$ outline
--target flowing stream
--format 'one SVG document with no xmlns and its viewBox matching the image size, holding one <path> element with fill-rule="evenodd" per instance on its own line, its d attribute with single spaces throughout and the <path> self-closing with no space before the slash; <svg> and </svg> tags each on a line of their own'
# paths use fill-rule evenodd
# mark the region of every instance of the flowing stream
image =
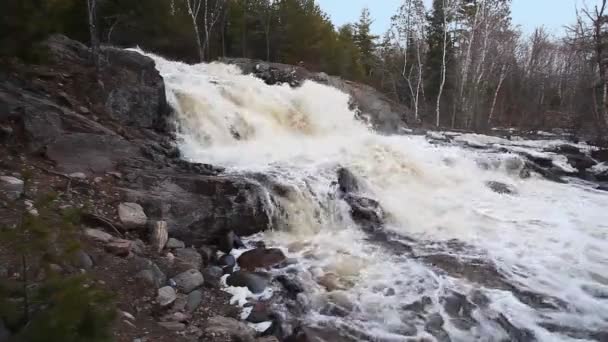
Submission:
<svg viewBox="0 0 608 342">
<path fill-rule="evenodd" d="M 306 288 L 297 300 L 305 325 L 335 329 L 345 340 L 382 341 L 436 340 L 441 341 L 561 341 L 603 340 L 608 334 L 608 196 L 581 181 L 562 185 L 536 176 L 521 179 L 522 159 L 509 151 L 523 150 L 541 155 L 543 148 L 564 142 L 557 140 L 509 140 L 477 135 L 449 133 L 456 141 L 504 147 L 500 150 L 467 148 L 459 144 L 433 144 L 427 137 L 410 135 L 390 136 L 379 135 L 357 119 L 348 106 L 348 96 L 335 89 L 308 81 L 297 89 L 284 85 L 269 86 L 254 77 L 243 75 L 236 67 L 217 63 L 188 65 L 151 55 L 165 80 L 168 97 L 177 114 L 182 153 L 190 160 L 227 167 L 228 172 L 259 172 L 269 175 L 283 190 L 279 200 L 284 219 L 261 237 L 267 244 L 283 248 L 290 258 L 298 260 L 291 271 Z M 335 195 L 336 169 L 346 167 L 364 182 L 363 195 L 377 200 L 388 214 L 384 229 L 392 241 L 374 239 L 351 220 L 348 205 Z M 498 194 L 485 185 L 489 181 L 505 182 L 517 191 L 512 195 Z M 555 165 L 567 169 L 567 162 L 553 155 Z M 342 310 L 327 310 L 328 301 Z"/>
</svg>

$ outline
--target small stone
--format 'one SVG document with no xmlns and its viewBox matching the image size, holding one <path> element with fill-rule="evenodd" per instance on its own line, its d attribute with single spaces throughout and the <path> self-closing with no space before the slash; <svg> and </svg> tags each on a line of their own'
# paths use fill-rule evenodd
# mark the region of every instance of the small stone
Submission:
<svg viewBox="0 0 608 342">
<path fill-rule="evenodd" d="M 187 294 L 191 292 L 204 284 L 204 279 L 202 274 L 198 270 L 194 269 L 189 270 L 179 274 L 173 278 L 172 278 L 175 282 L 178 289 L 182 292 Z"/>
<path fill-rule="evenodd" d="M 177 322 L 158 322 L 159 325 L 164 328 L 171 331 L 181 331 L 185 330 L 186 326 L 185 324 Z"/>
<path fill-rule="evenodd" d="M 144 212 L 142 207 L 136 203 L 121 203 L 118 208 L 118 214 L 119 218 L 123 225 L 127 229 L 135 229 L 139 228 L 144 227 L 147 221 L 147 217 Z"/>
<path fill-rule="evenodd" d="M 495 181 L 489 181 L 485 183 L 487 187 L 491 189 L 493 191 L 499 194 L 506 194 L 510 195 L 518 193 L 517 192 L 513 186 L 503 183 Z"/>
<path fill-rule="evenodd" d="M 89 255 L 85 252 L 81 250 L 78 250 L 74 255 L 74 262 L 73 262 L 75 267 L 87 270 L 89 270 L 94 267 L 92 266 L 94 265 L 93 261 Z"/>
<path fill-rule="evenodd" d="M 82 172 L 75 172 L 68 175 L 69 177 L 75 179 L 79 179 L 83 180 L 87 178 L 86 174 Z"/>
<path fill-rule="evenodd" d="M 187 323 L 190 318 L 191 318 L 190 315 L 177 311 L 164 316 L 161 319 L 161 321 L 166 322 L 176 322 Z"/>
<path fill-rule="evenodd" d="M 223 270 L 225 274 L 227 274 L 232 273 L 234 268 L 236 264 L 236 260 L 233 255 L 227 254 L 225 254 L 218 259 L 218 264 Z"/>
<path fill-rule="evenodd" d="M 79 106 L 78 109 L 80 113 L 85 114 L 89 114 L 90 112 L 91 111 L 87 108 L 83 106 Z"/>
<path fill-rule="evenodd" d="M 165 246 L 168 249 L 176 249 L 185 248 L 185 243 L 181 241 L 174 238 L 169 238 Z"/>
<path fill-rule="evenodd" d="M 203 294 L 201 290 L 196 290 L 188 294 L 186 307 L 185 308 L 186 311 L 190 313 L 194 312 L 199 306 L 201 303 L 203 298 Z"/>
<path fill-rule="evenodd" d="M 131 321 L 135 321 L 135 317 L 131 314 L 129 312 L 123 311 L 119 311 L 120 315 Z"/>
<path fill-rule="evenodd" d="M 157 302 L 163 307 L 167 306 L 173 303 L 175 300 L 177 296 L 176 292 L 174 288 L 170 286 L 166 286 L 161 288 L 158 290 Z"/>
<path fill-rule="evenodd" d="M 107 172 L 108 175 L 112 176 L 117 179 L 121 179 L 122 178 L 122 174 L 118 172 Z"/>
<path fill-rule="evenodd" d="M 153 223 L 150 233 L 150 243 L 154 250 L 160 253 L 165 247 L 168 241 L 168 234 L 167 223 L 164 221 L 157 221 Z"/>
<path fill-rule="evenodd" d="M 121 257 L 126 257 L 130 255 L 132 248 L 133 241 L 128 240 L 120 239 L 116 239 L 106 244 L 105 248 L 107 252 Z"/>
<path fill-rule="evenodd" d="M 94 180 L 95 183 L 101 183 L 103 180 L 103 178 L 99 177 L 95 177 Z"/>
<path fill-rule="evenodd" d="M 85 236 L 86 236 L 94 240 L 107 243 L 113 239 L 112 235 L 109 234 L 103 231 L 98 229 L 86 228 L 84 231 Z"/>
</svg>

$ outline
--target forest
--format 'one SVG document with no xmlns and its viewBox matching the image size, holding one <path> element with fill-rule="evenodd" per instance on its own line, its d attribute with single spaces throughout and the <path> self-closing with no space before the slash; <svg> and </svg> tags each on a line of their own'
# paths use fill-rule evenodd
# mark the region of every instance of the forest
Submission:
<svg viewBox="0 0 608 342">
<path fill-rule="evenodd" d="M 390 30 L 379 36 L 373 34 L 370 27 L 374 20 L 367 9 L 363 9 L 359 21 L 336 28 L 314 0 L 54 0 L 8 0 L 1 5 L 0 44 L 4 55 L 29 55 L 31 50 L 28 45 L 53 32 L 62 33 L 88 43 L 92 26 L 100 43 L 129 47 L 136 46 L 175 59 L 189 62 L 212 61 L 224 57 L 243 57 L 304 66 L 312 71 L 320 71 L 372 85 L 410 109 L 421 125 L 482 131 L 492 127 L 545 128 L 572 128 L 596 136 L 605 136 L 608 119 L 608 90 L 605 58 L 606 0 L 599 0 L 599 4 L 577 9 L 577 20 L 565 28 L 563 36 L 555 37 L 541 26 L 531 33 L 524 33 L 511 22 L 511 0 L 434 0 L 430 9 L 425 7 L 422 0 L 405 0 L 393 17 Z"/>
</svg>

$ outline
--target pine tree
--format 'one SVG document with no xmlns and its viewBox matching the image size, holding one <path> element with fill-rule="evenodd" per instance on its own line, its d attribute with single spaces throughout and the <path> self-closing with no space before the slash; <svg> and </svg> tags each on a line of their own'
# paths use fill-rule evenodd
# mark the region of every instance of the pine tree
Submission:
<svg viewBox="0 0 608 342">
<path fill-rule="evenodd" d="M 363 8 L 359 21 L 355 25 L 355 30 L 354 41 L 358 48 L 361 58 L 361 63 L 367 76 L 370 77 L 376 60 L 375 53 L 377 36 L 371 34 L 371 25 L 373 22 L 368 8 Z"/>
</svg>

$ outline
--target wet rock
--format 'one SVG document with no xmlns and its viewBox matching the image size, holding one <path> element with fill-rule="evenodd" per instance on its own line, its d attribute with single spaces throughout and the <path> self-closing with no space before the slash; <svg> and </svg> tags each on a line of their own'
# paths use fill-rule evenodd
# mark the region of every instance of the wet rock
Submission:
<svg viewBox="0 0 608 342">
<path fill-rule="evenodd" d="M 106 244 L 105 249 L 107 252 L 121 257 L 128 257 L 131 253 L 133 242 L 129 240 L 119 239 L 115 239 L 110 242 Z"/>
<path fill-rule="evenodd" d="M 506 316 L 500 313 L 495 321 L 501 326 L 510 337 L 512 341 L 523 342 L 531 342 L 536 341 L 535 335 L 530 331 L 526 329 L 520 329 L 515 326 L 508 320 Z"/>
<path fill-rule="evenodd" d="M 166 275 L 161 270 L 155 263 L 148 259 L 141 257 L 136 256 L 133 261 L 135 272 L 137 272 L 136 279 L 140 279 L 148 284 L 157 288 L 162 287 L 166 283 L 167 279 Z"/>
<path fill-rule="evenodd" d="M 237 321 L 236 319 L 218 316 L 216 316 L 209 319 L 206 324 L 206 333 L 212 333 L 217 334 L 225 336 L 229 336 L 241 342 L 253 342 L 255 339 L 255 330 L 244 323 Z"/>
<path fill-rule="evenodd" d="M 168 330 L 173 331 L 182 331 L 186 329 L 186 325 L 182 323 L 178 322 L 158 322 L 158 325 Z"/>
<path fill-rule="evenodd" d="M 455 292 L 442 299 L 446 313 L 452 318 L 452 322 L 458 329 L 467 330 L 473 327 L 477 322 L 472 316 L 473 310 L 476 309 L 475 305 L 468 301 L 465 295 Z"/>
<path fill-rule="evenodd" d="M 219 239 L 218 244 L 218 249 L 223 252 L 226 253 L 230 253 L 230 251 L 234 248 L 243 248 L 245 247 L 243 243 L 239 237 L 232 231 L 230 231 Z"/>
<path fill-rule="evenodd" d="M 600 162 L 608 162 L 608 149 L 600 149 L 598 150 L 592 151 L 591 154 L 592 157 Z"/>
<path fill-rule="evenodd" d="M 236 271 L 230 275 L 227 279 L 227 285 L 237 287 L 246 287 L 253 293 L 258 294 L 263 292 L 269 283 L 269 278 L 266 274 L 258 272 L 254 273 L 249 272 L 245 271 Z"/>
<path fill-rule="evenodd" d="M 207 266 L 202 272 L 203 276 L 205 280 L 205 285 L 211 287 L 215 288 L 220 287 L 220 284 L 221 278 L 224 274 L 224 272 L 222 268 L 218 266 Z"/>
<path fill-rule="evenodd" d="M 360 339 L 348 336 L 344 336 L 336 327 L 301 327 L 303 326 L 294 328 L 294 332 L 283 341 L 288 342 L 343 342 L 366 341 L 370 341 L 374 339 L 369 337 Z"/>
<path fill-rule="evenodd" d="M 177 239 L 173 238 L 169 238 L 165 246 L 168 249 L 178 249 L 185 248 L 185 243 Z"/>
<path fill-rule="evenodd" d="M 582 172 L 592 167 L 597 164 L 594 160 L 586 155 L 582 154 L 565 154 L 568 160 L 569 165 L 570 164 L 580 172 Z"/>
<path fill-rule="evenodd" d="M 295 299 L 298 294 L 304 292 L 304 288 L 303 287 L 298 280 L 293 277 L 290 277 L 286 275 L 280 275 L 275 279 L 286 289 L 287 293 L 290 298 Z"/>
<path fill-rule="evenodd" d="M 554 148 L 548 149 L 548 151 L 556 153 L 563 154 L 582 155 L 583 154 L 579 148 L 575 146 L 567 144 L 563 144 Z"/>
<path fill-rule="evenodd" d="M 403 310 L 408 311 L 412 311 L 416 313 L 422 313 L 426 311 L 427 307 L 431 305 L 432 304 L 432 300 L 431 298 L 427 296 L 423 296 L 421 299 L 407 305 L 403 306 Z"/>
<path fill-rule="evenodd" d="M 351 209 L 351 215 L 354 221 L 366 231 L 371 232 L 381 229 L 384 223 L 384 212 L 378 202 L 372 199 L 360 196 L 349 194 L 344 197 L 344 199 L 349 205 Z"/>
<path fill-rule="evenodd" d="M 175 282 L 178 289 L 182 292 L 188 294 L 197 288 L 202 286 L 204 283 L 204 279 L 202 274 L 198 270 L 194 269 L 189 270 L 181 273 L 172 278 Z"/>
<path fill-rule="evenodd" d="M 586 284 L 582 286 L 581 285 L 582 290 L 588 294 L 590 296 L 599 299 L 604 299 L 604 300 L 608 299 L 608 286 L 605 286 L 597 284 Z"/>
<path fill-rule="evenodd" d="M 436 313 L 428 317 L 425 326 L 425 330 L 436 338 L 438 342 L 450 342 L 451 340 L 447 332 L 443 329 L 444 324 L 444 320 L 440 314 Z"/>
<path fill-rule="evenodd" d="M 522 173 L 527 172 L 528 174 L 531 172 L 535 172 L 543 177 L 548 180 L 560 183 L 566 183 L 560 176 L 550 169 L 541 166 L 533 162 L 526 162 L 526 168 L 522 169 Z M 549 168 L 553 165 L 551 161 L 551 165 Z M 523 176 L 522 176 L 522 178 L 528 178 Z"/>
<path fill-rule="evenodd" d="M 349 298 L 345 291 L 333 291 L 326 294 L 326 305 L 320 310 L 321 314 L 332 316 L 344 317 L 348 315 L 352 312 L 354 308 L 354 304 Z"/>
<path fill-rule="evenodd" d="M 183 249 L 178 249 L 174 251 L 175 260 L 177 267 L 181 269 L 200 269 L 203 263 L 202 261 L 202 257 L 196 250 L 189 248 L 181 248 Z"/>
<path fill-rule="evenodd" d="M 328 272 L 330 273 L 326 273 L 321 277 L 319 278 L 317 282 L 321 285 L 326 288 L 327 291 L 331 291 L 342 290 L 346 289 L 344 285 L 342 284 L 338 275 L 334 273 Z"/>
<path fill-rule="evenodd" d="M 141 228 L 145 226 L 147 221 L 147 217 L 143 209 L 140 204 L 134 203 L 121 203 L 118 208 L 118 214 L 119 218 L 125 229 L 134 229 Z"/>
<path fill-rule="evenodd" d="M 223 270 L 225 274 L 229 273 L 233 273 L 232 272 L 236 264 L 236 260 L 234 256 L 229 254 L 225 254 L 218 259 L 218 264 Z"/>
<path fill-rule="evenodd" d="M 159 289 L 156 301 L 163 307 L 167 306 L 171 304 L 176 300 L 177 296 L 177 294 L 174 288 L 170 286 L 166 286 Z"/>
<path fill-rule="evenodd" d="M 186 312 L 191 313 L 195 311 L 200 305 L 202 301 L 203 297 L 203 292 L 199 290 L 195 290 L 188 294 L 186 305 L 185 308 Z"/>
<path fill-rule="evenodd" d="M 270 308 L 267 303 L 259 302 L 254 304 L 250 313 L 246 320 L 251 323 L 261 323 L 266 322 L 271 320 L 271 313 Z"/>
<path fill-rule="evenodd" d="M 165 247 L 168 241 L 168 236 L 167 223 L 164 221 L 155 221 L 152 225 L 150 232 L 150 236 L 149 240 L 152 247 L 156 252 L 161 252 Z"/>
<path fill-rule="evenodd" d="M 73 265 L 78 268 L 86 270 L 88 270 L 92 269 L 94 265 L 93 261 L 89 255 L 85 252 L 83 250 L 79 250 L 74 254 L 73 261 Z"/>
<path fill-rule="evenodd" d="M 518 172 L 524 168 L 525 164 L 525 162 L 519 157 L 515 156 L 511 156 L 511 157 L 506 158 L 503 162 L 505 169 L 509 172 Z"/>
<path fill-rule="evenodd" d="M 501 182 L 493 181 L 488 181 L 484 184 L 493 191 L 499 194 L 505 194 L 512 195 L 517 193 L 516 189 L 512 186 Z"/>
<path fill-rule="evenodd" d="M 0 194 L 3 194 L 7 199 L 11 200 L 15 200 L 20 197 L 24 190 L 24 182 L 17 178 L 10 176 L 0 176 Z"/>
<path fill-rule="evenodd" d="M 355 175 L 351 171 L 346 168 L 339 168 L 337 174 L 338 174 L 338 178 L 339 190 L 344 194 L 352 193 L 356 193 L 360 191 L 359 181 Z"/>
<path fill-rule="evenodd" d="M 216 251 L 214 248 L 207 246 L 203 246 L 198 249 L 198 250 L 202 257 L 205 265 L 210 265 L 210 264 L 215 262 L 216 260 Z"/>
<path fill-rule="evenodd" d="M 239 266 L 243 269 L 252 271 L 258 268 L 270 268 L 283 262 L 286 258 L 282 251 L 280 249 L 274 248 L 269 249 L 265 248 L 257 248 L 241 254 L 237 260 Z"/>
</svg>

